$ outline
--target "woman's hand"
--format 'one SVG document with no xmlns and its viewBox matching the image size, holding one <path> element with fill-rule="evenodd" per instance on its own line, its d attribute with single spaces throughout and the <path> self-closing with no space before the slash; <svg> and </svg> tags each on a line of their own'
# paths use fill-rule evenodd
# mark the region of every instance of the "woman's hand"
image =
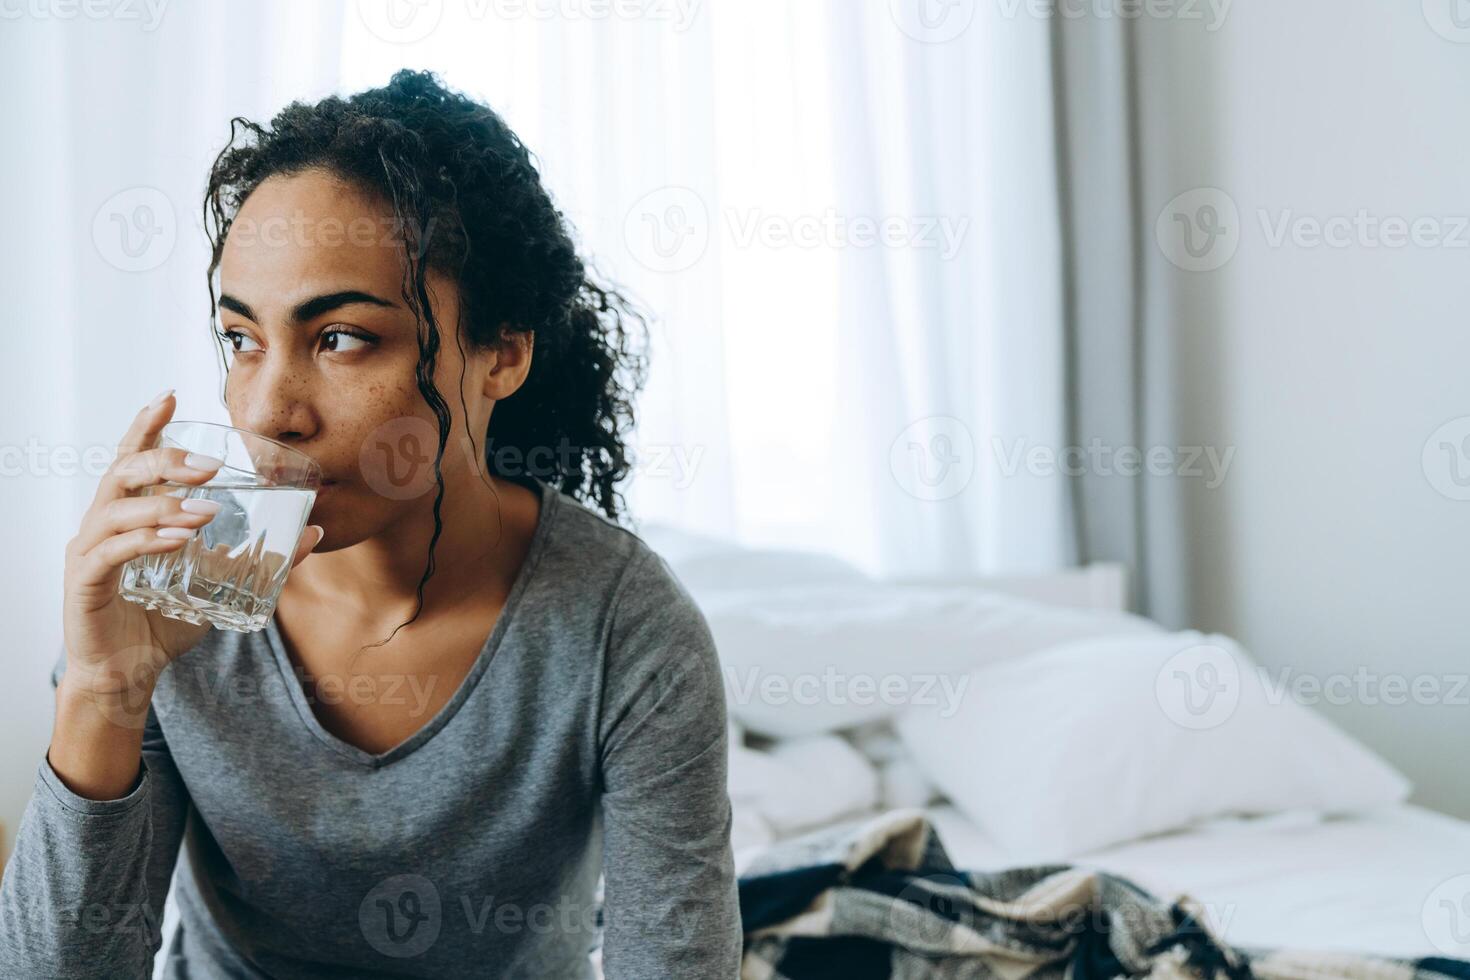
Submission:
<svg viewBox="0 0 1470 980">
<path fill-rule="evenodd" d="M 88 700 L 105 699 L 147 706 L 160 672 L 169 662 L 191 649 L 211 627 L 173 619 L 122 598 L 118 592 L 123 566 L 134 557 L 178 551 L 219 510 L 208 501 L 183 499 L 162 493 L 140 496 L 143 489 L 165 483 L 200 485 L 211 479 L 221 462 L 189 454 L 183 449 L 158 447 L 160 429 L 171 419 L 175 404 L 170 390 L 139 412 L 119 445 L 117 457 L 102 478 L 95 497 L 66 551 L 63 613 L 67 666 L 60 685 Z M 308 531 L 302 538 L 292 562 L 293 569 L 320 541 L 320 532 Z"/>
</svg>

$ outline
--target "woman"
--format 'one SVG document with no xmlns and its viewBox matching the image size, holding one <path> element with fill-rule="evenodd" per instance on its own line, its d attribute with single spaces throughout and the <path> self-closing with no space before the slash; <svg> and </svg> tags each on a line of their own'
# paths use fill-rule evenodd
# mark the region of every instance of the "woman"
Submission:
<svg viewBox="0 0 1470 980">
<path fill-rule="evenodd" d="M 617 521 L 632 403 L 644 369 L 624 327 L 640 320 L 588 275 L 524 147 L 496 114 L 420 73 L 401 71 L 384 88 L 284 109 L 266 129 L 243 120 L 211 171 L 205 208 L 219 280 L 218 335 L 230 348 L 224 397 L 233 423 L 295 446 L 320 462 L 326 480 L 272 622 L 260 633 L 219 632 L 164 618 L 117 596 L 121 565 L 136 556 L 174 551 L 213 515 L 143 488 L 208 480 L 210 461 L 156 446 L 176 404 L 167 391 L 135 417 L 66 555 L 64 655 L 55 672 L 56 724 L 0 890 L 0 976 L 147 977 L 160 945 L 160 914 L 182 844 L 177 890 L 180 921 L 163 969 L 166 977 L 591 977 L 598 938 L 605 975 L 616 980 L 737 976 L 741 935 L 731 851 L 723 688 L 708 625 L 661 558 Z"/>
</svg>

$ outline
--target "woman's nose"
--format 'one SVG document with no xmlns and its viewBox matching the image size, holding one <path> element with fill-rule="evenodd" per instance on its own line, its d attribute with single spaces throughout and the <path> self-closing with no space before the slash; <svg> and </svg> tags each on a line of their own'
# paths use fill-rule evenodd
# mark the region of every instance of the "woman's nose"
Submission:
<svg viewBox="0 0 1470 980">
<path fill-rule="evenodd" d="M 285 365 L 267 366 L 251 377 L 249 383 L 230 393 L 232 413 L 238 426 L 287 444 L 309 441 L 313 437 L 319 425 L 311 402 L 308 381 Z"/>
</svg>

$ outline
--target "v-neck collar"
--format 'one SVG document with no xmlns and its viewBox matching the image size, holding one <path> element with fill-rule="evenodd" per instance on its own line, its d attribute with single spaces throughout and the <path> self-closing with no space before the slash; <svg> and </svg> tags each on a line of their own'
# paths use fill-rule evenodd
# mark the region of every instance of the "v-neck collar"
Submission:
<svg viewBox="0 0 1470 980">
<path fill-rule="evenodd" d="M 541 507 L 526 557 L 516 575 L 504 605 L 475 662 L 455 693 L 429 721 L 406 739 L 382 753 L 370 753 L 338 737 L 326 729 L 311 709 L 284 644 L 273 612 L 263 631 L 271 648 L 291 700 L 305 725 L 312 735 L 329 748 L 353 762 L 372 769 L 381 768 L 416 751 L 449 723 L 472 693 L 494 657 L 528 586 L 545 546 L 551 524 L 559 505 L 559 491 L 550 483 L 529 475 L 525 484 L 539 493 Z"/>
</svg>

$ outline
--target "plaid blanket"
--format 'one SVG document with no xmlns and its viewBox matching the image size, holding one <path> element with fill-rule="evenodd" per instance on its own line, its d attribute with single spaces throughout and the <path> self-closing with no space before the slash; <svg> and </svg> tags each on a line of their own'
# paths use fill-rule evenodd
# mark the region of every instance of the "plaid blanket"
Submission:
<svg viewBox="0 0 1470 980">
<path fill-rule="evenodd" d="M 904 809 L 831 827 L 772 845 L 750 861 L 739 876 L 739 895 L 746 940 L 741 980 L 1051 980 L 1105 980 L 1121 976 L 1164 980 L 1441 980 L 1470 977 L 1470 962 L 1437 957 L 1411 961 L 1318 951 L 1230 947 L 1214 934 L 1202 907 L 1186 895 L 1166 904 L 1125 879 L 1096 870 L 1064 865 L 1022 867 L 991 873 L 956 871 L 922 810 Z"/>
</svg>

